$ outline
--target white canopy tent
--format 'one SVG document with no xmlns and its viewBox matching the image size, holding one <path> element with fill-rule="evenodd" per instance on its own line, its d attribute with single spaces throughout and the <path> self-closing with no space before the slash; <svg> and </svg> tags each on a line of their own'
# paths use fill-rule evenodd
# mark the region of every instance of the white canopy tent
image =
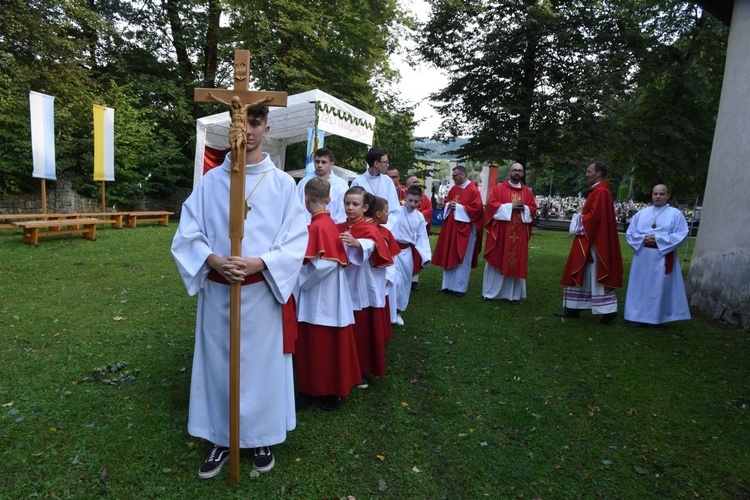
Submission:
<svg viewBox="0 0 750 500">
<path fill-rule="evenodd" d="M 268 123 L 271 129 L 264 139 L 263 150 L 268 153 L 278 168 L 284 170 L 286 149 L 287 145 L 308 140 L 308 128 L 322 131 L 327 135 L 338 135 L 364 144 L 368 146 L 372 144 L 375 122 L 375 117 L 320 90 L 316 89 L 288 97 L 287 107 L 272 107 L 269 112 Z M 229 149 L 228 135 L 230 124 L 229 111 L 197 119 L 196 129 L 196 144 L 194 168 L 194 187 L 203 174 L 205 149 L 206 145 L 215 149 Z"/>
</svg>

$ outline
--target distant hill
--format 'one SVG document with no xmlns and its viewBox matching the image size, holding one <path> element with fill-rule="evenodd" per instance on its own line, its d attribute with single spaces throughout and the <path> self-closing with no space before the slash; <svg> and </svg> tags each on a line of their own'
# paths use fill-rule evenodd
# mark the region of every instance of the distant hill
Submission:
<svg viewBox="0 0 750 500">
<path fill-rule="evenodd" d="M 454 159 L 458 156 L 454 154 L 447 154 L 448 151 L 452 151 L 457 149 L 468 142 L 468 138 L 459 138 L 447 144 L 441 142 L 430 140 L 415 140 L 415 147 L 419 148 L 423 148 L 429 151 L 424 156 L 424 158 L 433 160 L 442 159 Z"/>
</svg>

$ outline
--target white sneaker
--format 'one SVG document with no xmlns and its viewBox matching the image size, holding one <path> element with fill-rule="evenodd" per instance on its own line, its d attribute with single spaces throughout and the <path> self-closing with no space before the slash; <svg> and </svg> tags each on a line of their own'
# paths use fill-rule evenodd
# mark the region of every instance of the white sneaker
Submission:
<svg viewBox="0 0 750 500">
<path fill-rule="evenodd" d="M 404 326 L 404 321 L 400 315 L 397 315 L 396 319 L 393 323 L 400 326 Z"/>
<path fill-rule="evenodd" d="M 362 381 L 354 387 L 361 389 L 366 389 L 369 387 L 369 383 L 366 378 L 365 379 L 363 375 Z"/>
</svg>

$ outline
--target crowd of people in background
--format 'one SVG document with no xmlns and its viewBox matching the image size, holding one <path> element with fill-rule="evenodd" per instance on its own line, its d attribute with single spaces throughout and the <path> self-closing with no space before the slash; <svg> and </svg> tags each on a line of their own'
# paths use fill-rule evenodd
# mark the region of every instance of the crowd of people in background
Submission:
<svg viewBox="0 0 750 500">
<path fill-rule="evenodd" d="M 565 197 L 558 195 L 549 196 L 545 195 L 536 195 L 537 210 L 536 217 L 540 219 L 570 219 L 572 215 L 580 211 L 586 199 L 579 193 L 578 195 Z M 637 212 L 649 206 L 649 204 L 642 202 L 629 200 L 622 202 L 614 202 L 614 207 L 617 221 L 627 227 Z M 688 223 L 697 223 L 699 219 L 700 214 L 696 212 L 696 207 L 691 207 L 681 206 L 677 208 L 682 212 Z"/>
</svg>

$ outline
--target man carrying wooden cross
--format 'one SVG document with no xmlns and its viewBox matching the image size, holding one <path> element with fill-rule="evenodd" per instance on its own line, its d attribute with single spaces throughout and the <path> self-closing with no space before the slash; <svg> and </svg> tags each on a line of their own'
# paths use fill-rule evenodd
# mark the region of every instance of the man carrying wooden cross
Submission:
<svg viewBox="0 0 750 500">
<path fill-rule="evenodd" d="M 172 252 L 189 295 L 198 294 L 195 346 L 190 393 L 188 431 L 191 435 L 208 440 L 214 446 L 197 474 L 204 479 L 216 476 L 229 456 L 230 434 L 230 386 L 228 372 L 230 349 L 230 283 L 241 283 L 239 431 L 239 448 L 253 448 L 253 467 L 260 472 L 272 470 L 275 461 L 270 447 L 286 440 L 286 432 L 296 427 L 291 351 L 284 337 L 283 306 L 289 299 L 303 260 L 307 245 L 307 231 L 305 215 L 296 193 L 294 179 L 276 167 L 260 146 L 268 130 L 266 105 L 247 108 L 247 123 L 244 136 L 246 158 L 244 224 L 240 255 L 232 255 L 230 237 L 230 175 L 232 171 L 231 151 L 222 165 L 206 173 L 183 206 L 179 226 L 172 245 Z"/>
</svg>

